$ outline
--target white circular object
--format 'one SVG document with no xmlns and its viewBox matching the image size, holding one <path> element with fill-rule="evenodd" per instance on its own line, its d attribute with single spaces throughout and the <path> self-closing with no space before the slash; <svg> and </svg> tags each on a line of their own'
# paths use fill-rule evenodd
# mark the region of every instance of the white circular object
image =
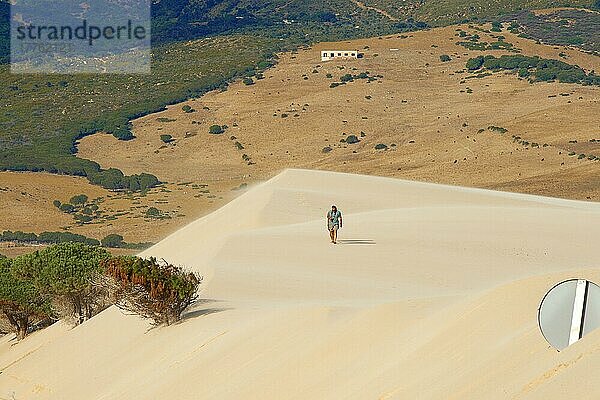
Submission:
<svg viewBox="0 0 600 400">
<path fill-rule="evenodd" d="M 538 318 L 540 330 L 547 341 L 556 349 L 561 350 L 576 342 L 588 333 L 600 327 L 600 286 L 584 279 L 572 279 L 560 283 L 551 288 L 542 301 L 539 309 Z"/>
</svg>

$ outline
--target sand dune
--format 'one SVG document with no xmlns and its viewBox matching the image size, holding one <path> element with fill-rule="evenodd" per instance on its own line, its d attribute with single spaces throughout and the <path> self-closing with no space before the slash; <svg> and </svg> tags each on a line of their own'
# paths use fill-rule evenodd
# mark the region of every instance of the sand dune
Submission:
<svg viewBox="0 0 600 400">
<path fill-rule="evenodd" d="M 59 323 L 15 345 L 7 336 L 0 341 L 0 399 L 466 399 L 531 399 L 598 398 L 600 389 L 595 372 L 600 365 L 600 332 L 594 332 L 559 354 L 547 344 L 537 329 L 537 306 L 547 290 L 562 279 L 578 277 L 600 282 L 600 272 L 595 244 L 600 236 L 600 204 L 580 202 L 346 174 L 289 170 L 257 186 L 219 210 L 183 228 L 143 253 L 188 266 L 206 276 L 202 296 L 207 300 L 196 305 L 179 325 L 149 330 L 147 322 L 112 308 L 73 330 Z M 345 224 L 337 247 L 329 243 L 323 216 L 333 201 L 343 210 Z"/>
</svg>

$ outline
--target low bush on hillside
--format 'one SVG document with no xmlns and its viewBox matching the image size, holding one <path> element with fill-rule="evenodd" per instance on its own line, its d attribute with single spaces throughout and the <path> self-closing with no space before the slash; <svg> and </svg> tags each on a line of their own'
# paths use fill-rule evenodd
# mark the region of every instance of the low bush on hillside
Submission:
<svg viewBox="0 0 600 400">
<path fill-rule="evenodd" d="M 196 111 L 196 110 L 191 107 L 192 106 L 186 105 L 182 107 L 182 110 L 186 113 L 192 113 Z"/>
<path fill-rule="evenodd" d="M 354 75 L 349 73 L 340 76 L 340 82 L 334 82 L 330 84 L 330 88 L 334 88 L 347 83 L 353 82 L 356 80 L 367 80 L 369 83 L 375 81 L 379 78 L 383 78 L 383 75 L 371 76 L 367 70 L 366 72 L 362 72 Z"/>
<path fill-rule="evenodd" d="M 439 56 L 441 62 L 447 62 L 451 61 L 451 60 L 450 56 L 446 54 L 443 54 Z"/>
<path fill-rule="evenodd" d="M 174 141 L 174 137 L 173 139 L 172 135 L 166 134 L 162 134 L 164 135 L 160 135 L 160 140 L 166 144 L 170 143 Z"/>
<path fill-rule="evenodd" d="M 106 236 L 101 240 L 101 242 L 102 246 L 108 248 L 121 248 L 126 246 L 126 244 L 122 235 L 114 234 L 110 234 Z"/>
<path fill-rule="evenodd" d="M 158 208 L 154 207 L 150 207 L 146 210 L 145 215 L 146 217 L 151 218 L 160 218 L 162 214 L 160 210 Z"/>
<path fill-rule="evenodd" d="M 69 201 L 70 204 L 75 205 L 82 205 L 88 202 L 88 196 L 84 194 L 80 194 L 80 195 L 73 196 Z"/>
<path fill-rule="evenodd" d="M 493 125 L 488 127 L 488 130 L 502 134 L 503 134 L 509 131 L 508 130 L 502 127 L 493 126 Z"/>
<path fill-rule="evenodd" d="M 360 142 L 360 141 L 356 135 L 350 135 L 346 138 L 345 142 L 349 144 L 355 144 Z"/>
<path fill-rule="evenodd" d="M 479 57 L 472 58 L 468 60 L 466 64 L 466 68 L 472 71 L 480 69 L 483 66 L 484 62 L 484 57 L 482 56 L 477 56 Z"/>
<path fill-rule="evenodd" d="M 210 134 L 221 134 L 225 132 L 225 128 L 224 128 L 220 125 L 215 124 L 215 125 L 210 126 L 209 131 Z"/>
<path fill-rule="evenodd" d="M 105 275 L 104 284 L 116 301 L 116 305 L 123 310 L 136 314 L 153 321 L 153 325 L 171 324 L 180 320 L 182 314 L 197 298 L 197 291 L 202 277 L 165 262 L 160 263 L 154 258 L 145 259 L 127 256 L 107 259 L 100 263 Z"/>
</svg>

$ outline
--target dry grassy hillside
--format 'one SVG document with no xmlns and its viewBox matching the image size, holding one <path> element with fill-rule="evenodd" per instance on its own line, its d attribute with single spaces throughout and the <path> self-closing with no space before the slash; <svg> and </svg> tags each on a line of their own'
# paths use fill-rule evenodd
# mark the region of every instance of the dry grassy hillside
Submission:
<svg viewBox="0 0 600 400">
<path fill-rule="evenodd" d="M 464 69 L 467 59 L 482 54 L 506 55 L 503 50 L 473 51 L 458 45 L 457 29 L 479 34 L 482 42 L 495 42 L 499 33 L 485 33 L 465 25 L 342 43 L 323 43 L 295 54 L 282 54 L 279 64 L 250 86 L 235 82 L 225 93 L 214 92 L 133 121 L 136 139 L 120 143 L 110 135 L 96 134 L 80 141 L 79 156 L 99 162 L 104 167 L 116 167 L 128 174 L 149 171 L 170 184 L 143 197 L 115 194 L 93 187 L 76 178 L 43 175 L 43 182 L 54 189 L 38 191 L 34 201 L 23 203 L 18 192 L 34 192 L 39 178 L 28 181 L 29 174 L 0 174 L 0 186 L 15 193 L 0 192 L 5 207 L 0 212 L 0 229 L 36 231 L 68 229 L 98 238 L 110 233 L 122 233 L 128 241 L 156 241 L 175 229 L 220 206 L 243 191 L 233 189 L 271 177 L 284 168 L 307 168 L 367 174 L 595 201 L 600 200 L 599 162 L 568 156 L 571 152 L 600 155 L 599 88 L 573 84 L 543 83 L 532 84 L 501 72 L 477 79 Z M 115 219 L 81 227 L 52 208 L 53 199 L 67 200 L 71 192 L 105 197 L 106 214 L 116 215 Z M 560 59 L 588 70 L 600 70 L 600 58 L 570 48 L 544 46 L 502 31 L 507 41 L 524 54 Z M 365 57 L 354 61 L 320 62 L 319 50 L 332 48 L 359 49 Z M 343 75 L 365 73 L 377 80 L 358 80 L 333 88 L 329 86 Z M 158 207 L 169 219 L 143 218 L 148 207 Z M 224 135 L 208 134 L 211 124 L 228 125 Z M 32 218 L 27 219 L 12 211 L 25 204 Z M 514 134 L 540 147 L 524 146 L 513 141 Z M 361 142 L 352 145 L 342 141 L 355 134 Z M 171 135 L 175 140 L 165 145 L 160 135 Z M 502 134 L 488 128 L 492 125 L 508 130 Z M 448 63 L 439 59 L 444 53 L 452 58 Z M 388 146 L 385 150 L 375 150 L 377 144 Z M 187 113 L 181 108 L 187 105 L 194 111 Z"/>
<path fill-rule="evenodd" d="M 107 235 L 116 233 L 124 236 L 125 241 L 131 243 L 156 242 L 169 233 L 198 216 L 211 211 L 237 195 L 238 191 L 231 191 L 233 182 L 217 183 L 192 187 L 192 183 L 167 184 L 144 195 L 112 192 L 90 184 L 83 178 L 53 175 L 44 173 L 22 173 L 0 172 L 0 202 L 3 206 L 0 210 L 0 232 L 7 230 L 39 233 L 47 231 L 65 231 L 80 234 L 100 240 Z M 100 218 L 88 224 L 81 225 L 74 220 L 73 215 L 62 212 L 53 205 L 54 199 L 66 203 L 72 197 L 80 194 L 85 194 L 97 203 L 101 213 Z M 29 252 L 38 247 L 12 242 L 0 242 L 0 253 L 9 256 L 13 256 Z M 157 217 L 149 217 L 146 213 L 151 206 L 160 210 L 161 215 Z M 137 252 L 116 249 L 115 252 Z"/>
<path fill-rule="evenodd" d="M 198 112 L 184 113 L 181 105 L 172 106 L 167 111 L 134 121 L 136 140 L 123 144 L 106 135 L 96 135 L 84 139 L 79 147 L 81 156 L 95 160 L 106 166 L 117 166 L 128 173 L 149 171 L 168 181 L 246 179 L 250 181 L 267 178 L 283 168 L 299 167 L 371 174 L 540 194 L 559 197 L 600 200 L 600 187 L 597 183 L 598 162 L 577 160 L 566 155 L 571 151 L 600 154 L 600 144 L 589 139 L 600 139 L 600 127 L 597 115 L 600 92 L 597 87 L 552 83 L 531 84 L 514 76 L 501 73 L 479 79 L 469 79 L 469 72 L 459 73 L 469 58 L 481 54 L 506 54 L 502 51 L 469 51 L 457 45 L 456 26 L 398 36 L 331 44 L 324 43 L 296 54 L 283 54 L 280 64 L 254 85 L 235 84 L 227 92 L 210 94 L 186 103 Z M 505 39 L 526 54 L 559 59 L 558 53 L 566 53 L 567 61 L 590 70 L 600 67 L 599 58 L 570 49 L 539 45 L 504 32 Z M 355 61 L 320 62 L 319 49 L 340 48 L 361 49 L 366 57 Z M 372 76 L 384 76 L 370 83 L 360 80 L 335 88 L 329 86 L 345 73 L 357 74 L 366 71 Z M 512 134 L 540 144 L 540 148 L 525 147 L 512 142 Z M 223 135 L 208 135 L 208 127 L 213 124 L 230 126 Z M 339 141 L 351 134 L 358 135 L 361 143 L 350 145 Z M 462 26 L 466 31 L 480 34 L 484 42 L 496 41 L 490 35 Z M 170 134 L 176 139 L 173 144 L 163 145 L 160 134 Z M 501 134 L 488 130 L 489 125 L 505 128 L 509 132 Z M 444 63 L 438 57 L 443 54 L 451 55 L 452 61 Z M 377 151 L 373 147 L 381 142 L 389 149 Z M 244 148 L 239 151 L 234 144 L 237 140 Z M 249 156 L 250 164 L 242 158 L 243 153 Z M 322 150 L 328 146 L 333 150 L 325 154 Z"/>
</svg>

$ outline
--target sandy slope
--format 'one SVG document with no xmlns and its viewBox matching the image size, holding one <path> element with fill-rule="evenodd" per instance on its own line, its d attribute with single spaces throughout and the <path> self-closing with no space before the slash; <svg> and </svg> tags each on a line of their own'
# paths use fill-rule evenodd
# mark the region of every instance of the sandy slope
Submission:
<svg viewBox="0 0 600 400">
<path fill-rule="evenodd" d="M 600 204 L 596 204 L 335 173 L 289 170 L 254 188 L 221 209 L 185 227 L 145 252 L 196 269 L 206 276 L 203 297 L 211 300 L 197 305 L 179 325 L 149 331 L 146 322 L 110 309 L 74 330 L 58 323 L 16 345 L 4 338 L 0 344 L 0 399 L 452 399 L 538 399 L 597 398 L 600 394 L 595 372 L 600 365 L 600 331 L 560 353 L 550 348 L 538 331 L 536 322 L 539 300 L 553 284 L 565 278 L 580 277 L 600 282 L 595 243 L 600 234 Z M 329 245 L 323 215 L 331 202 L 336 202 L 346 216 L 341 245 Z"/>
</svg>

